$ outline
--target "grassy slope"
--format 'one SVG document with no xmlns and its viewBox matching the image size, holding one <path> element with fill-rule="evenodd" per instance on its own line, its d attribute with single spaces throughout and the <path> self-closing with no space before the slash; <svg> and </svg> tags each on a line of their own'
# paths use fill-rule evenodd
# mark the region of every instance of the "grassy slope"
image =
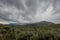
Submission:
<svg viewBox="0 0 60 40">
<path fill-rule="evenodd" d="M 36 25 L 38 26 L 34 25 L 23 25 L 25 26 L 18 25 L 14 25 L 16 26 L 12 25 L 0 25 L 0 40 L 60 40 L 60 24 L 52 24 L 54 25 L 42 26 Z"/>
</svg>

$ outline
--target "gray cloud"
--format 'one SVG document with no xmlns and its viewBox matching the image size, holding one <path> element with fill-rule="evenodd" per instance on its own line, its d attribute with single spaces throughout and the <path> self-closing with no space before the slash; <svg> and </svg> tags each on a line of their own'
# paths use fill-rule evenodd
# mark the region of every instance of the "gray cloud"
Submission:
<svg viewBox="0 0 60 40">
<path fill-rule="evenodd" d="M 0 19 L 1 19 L 5 21 L 10 22 L 11 20 L 11 22 L 24 23 L 28 23 L 32 22 L 30 23 L 44 21 L 44 20 L 47 21 L 51 21 L 56 23 L 60 23 L 60 21 L 57 20 L 60 20 L 59 16 L 60 18 L 60 8 L 58 7 L 60 7 L 59 3 L 60 5 L 60 0 L 0 0 Z"/>
</svg>

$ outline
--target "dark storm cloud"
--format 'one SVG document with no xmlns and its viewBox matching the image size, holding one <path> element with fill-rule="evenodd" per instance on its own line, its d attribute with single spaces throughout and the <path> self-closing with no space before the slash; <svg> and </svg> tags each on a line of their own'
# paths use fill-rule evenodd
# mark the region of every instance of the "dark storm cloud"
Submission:
<svg viewBox="0 0 60 40">
<path fill-rule="evenodd" d="M 22 8 L 23 7 L 20 0 L 0 0 L 0 3 L 2 3 L 9 6 L 16 6 L 18 8 Z"/>
<path fill-rule="evenodd" d="M 59 7 L 60 7 L 59 3 L 60 5 L 60 0 L 54 0 L 53 3 L 54 9 L 60 9 Z"/>
<path fill-rule="evenodd" d="M 45 20 L 51 21 L 56 23 L 60 22 L 60 21 L 56 21 L 59 20 L 60 20 L 59 16 L 60 18 L 59 14 L 60 16 L 60 8 L 58 7 L 60 7 L 59 3 L 60 5 L 60 0 L 0 0 L 0 19 L 3 19 L 5 21 L 6 20 L 7 21 L 11 21 L 24 23 L 35 22 L 37 22 Z"/>
<path fill-rule="evenodd" d="M 6 21 L 11 21 L 15 22 L 17 21 L 9 18 L 10 13 L 8 12 L 4 12 L 4 13 L 3 15 L 1 10 L 0 15 L 0 19 L 2 19 Z"/>
</svg>

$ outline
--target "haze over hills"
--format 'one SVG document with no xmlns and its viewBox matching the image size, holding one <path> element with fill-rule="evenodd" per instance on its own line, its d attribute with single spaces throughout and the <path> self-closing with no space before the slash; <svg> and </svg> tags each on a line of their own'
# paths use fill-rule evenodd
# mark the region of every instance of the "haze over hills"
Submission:
<svg viewBox="0 0 60 40">
<path fill-rule="evenodd" d="M 25 25 L 32 26 L 30 25 L 37 26 L 45 26 L 54 24 L 56 23 L 45 21 L 40 21 L 42 22 L 32 23 L 26 23 L 24 24 L 20 23 L 16 23 L 4 24 L 5 25 Z"/>
<path fill-rule="evenodd" d="M 42 21 L 40 22 L 28 24 L 26 25 L 31 26 L 29 25 L 38 26 L 46 26 L 55 24 L 56 23 L 46 21 Z"/>
</svg>

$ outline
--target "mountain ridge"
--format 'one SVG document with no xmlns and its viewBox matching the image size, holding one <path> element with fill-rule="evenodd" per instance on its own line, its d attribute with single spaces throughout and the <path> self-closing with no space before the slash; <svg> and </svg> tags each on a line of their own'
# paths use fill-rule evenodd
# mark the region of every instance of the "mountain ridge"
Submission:
<svg viewBox="0 0 60 40">
<path fill-rule="evenodd" d="M 50 25 L 54 24 L 56 23 L 45 21 L 40 21 L 42 22 L 32 23 L 25 23 L 27 24 L 16 23 L 4 24 L 5 25 L 37 25 L 35 26 L 40 25 L 38 26 L 43 25 L 41 26 Z M 0 22 L 0 24 L 1 24 L 1 23 Z M 3 24 L 2 23 L 2 25 L 3 25 Z"/>
</svg>

